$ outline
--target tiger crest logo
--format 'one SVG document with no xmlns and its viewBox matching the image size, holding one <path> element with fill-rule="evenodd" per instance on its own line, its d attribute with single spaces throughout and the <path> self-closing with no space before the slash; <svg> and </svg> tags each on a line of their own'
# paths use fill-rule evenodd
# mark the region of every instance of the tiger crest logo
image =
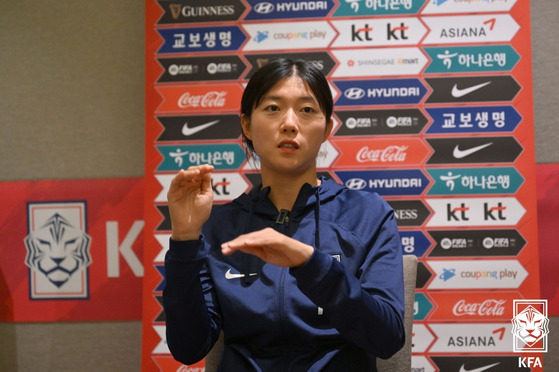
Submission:
<svg viewBox="0 0 559 372">
<path fill-rule="evenodd" d="M 514 316 L 511 321 L 513 327 L 511 331 L 514 336 L 514 352 L 524 352 L 531 351 L 536 352 L 547 351 L 547 336 L 549 332 L 548 324 L 549 320 L 547 317 L 547 300 L 530 301 L 514 300 Z"/>
<path fill-rule="evenodd" d="M 88 297 L 87 280 L 87 268 L 91 263 L 91 258 L 89 252 L 91 238 L 85 231 L 85 203 L 63 203 L 63 209 L 59 205 L 37 204 L 29 204 L 29 233 L 24 240 L 27 250 L 25 262 L 30 271 L 30 294 L 32 299 L 57 298 L 84 298 Z"/>
</svg>

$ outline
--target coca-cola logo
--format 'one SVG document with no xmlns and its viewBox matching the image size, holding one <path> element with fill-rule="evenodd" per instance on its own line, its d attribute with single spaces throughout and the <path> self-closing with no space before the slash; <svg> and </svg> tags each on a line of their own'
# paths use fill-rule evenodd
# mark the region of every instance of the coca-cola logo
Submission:
<svg viewBox="0 0 559 372">
<path fill-rule="evenodd" d="M 384 149 L 370 149 L 366 146 L 359 150 L 356 156 L 356 160 L 361 163 L 368 162 L 404 162 L 407 156 L 406 151 L 408 148 L 408 146 L 389 146 Z"/>
<path fill-rule="evenodd" d="M 504 303 L 505 305 L 506 300 L 487 299 L 482 302 L 476 303 L 469 303 L 462 299 L 455 304 L 453 308 L 453 314 L 456 316 L 487 316 L 485 317 L 494 316 L 503 316 L 505 309 Z"/>
<path fill-rule="evenodd" d="M 188 92 L 184 93 L 178 100 L 178 106 L 181 108 L 199 107 L 203 108 L 224 107 L 225 105 L 227 92 L 225 91 L 217 92 L 219 91 L 210 91 L 203 95 L 192 95 Z"/>
</svg>

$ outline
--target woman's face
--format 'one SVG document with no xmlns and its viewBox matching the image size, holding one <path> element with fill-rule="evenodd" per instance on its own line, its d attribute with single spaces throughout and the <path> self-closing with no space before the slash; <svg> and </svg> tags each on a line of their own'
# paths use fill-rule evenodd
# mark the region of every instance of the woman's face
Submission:
<svg viewBox="0 0 559 372">
<path fill-rule="evenodd" d="M 256 153 L 260 159 L 262 173 L 269 173 L 299 175 L 307 172 L 315 177 L 316 169 L 316 157 L 322 143 L 326 140 L 332 129 L 332 119 L 327 121 L 315 97 L 304 81 L 295 75 L 280 81 L 264 94 L 259 104 L 253 110 L 251 117 L 242 116 L 241 123 L 246 137 L 252 141 Z"/>
</svg>

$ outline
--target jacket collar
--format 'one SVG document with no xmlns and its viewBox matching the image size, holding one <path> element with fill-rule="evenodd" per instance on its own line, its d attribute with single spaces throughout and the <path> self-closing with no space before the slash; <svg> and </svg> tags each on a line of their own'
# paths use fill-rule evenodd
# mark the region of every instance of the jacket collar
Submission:
<svg viewBox="0 0 559 372">
<path fill-rule="evenodd" d="M 294 205 L 290 213 L 290 219 L 299 219 L 304 215 L 315 208 L 318 200 L 323 204 L 334 198 L 338 194 L 342 191 L 343 186 L 331 179 L 328 179 L 323 176 L 321 178 L 321 185 L 317 186 L 313 186 L 307 183 L 302 186 Z M 268 197 L 271 187 L 262 188 L 261 184 L 252 188 L 247 194 L 243 194 L 233 201 L 240 205 L 242 209 L 271 218 L 276 218 L 279 212 Z"/>
</svg>

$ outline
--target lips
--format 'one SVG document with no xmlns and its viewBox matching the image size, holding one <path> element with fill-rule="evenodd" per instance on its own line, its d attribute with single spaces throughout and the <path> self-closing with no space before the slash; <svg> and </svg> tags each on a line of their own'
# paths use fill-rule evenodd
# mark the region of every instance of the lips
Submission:
<svg viewBox="0 0 559 372">
<path fill-rule="evenodd" d="M 281 142 L 278 147 L 281 149 L 291 150 L 295 150 L 299 148 L 298 143 L 294 141 L 286 140 L 285 140 Z"/>
</svg>

